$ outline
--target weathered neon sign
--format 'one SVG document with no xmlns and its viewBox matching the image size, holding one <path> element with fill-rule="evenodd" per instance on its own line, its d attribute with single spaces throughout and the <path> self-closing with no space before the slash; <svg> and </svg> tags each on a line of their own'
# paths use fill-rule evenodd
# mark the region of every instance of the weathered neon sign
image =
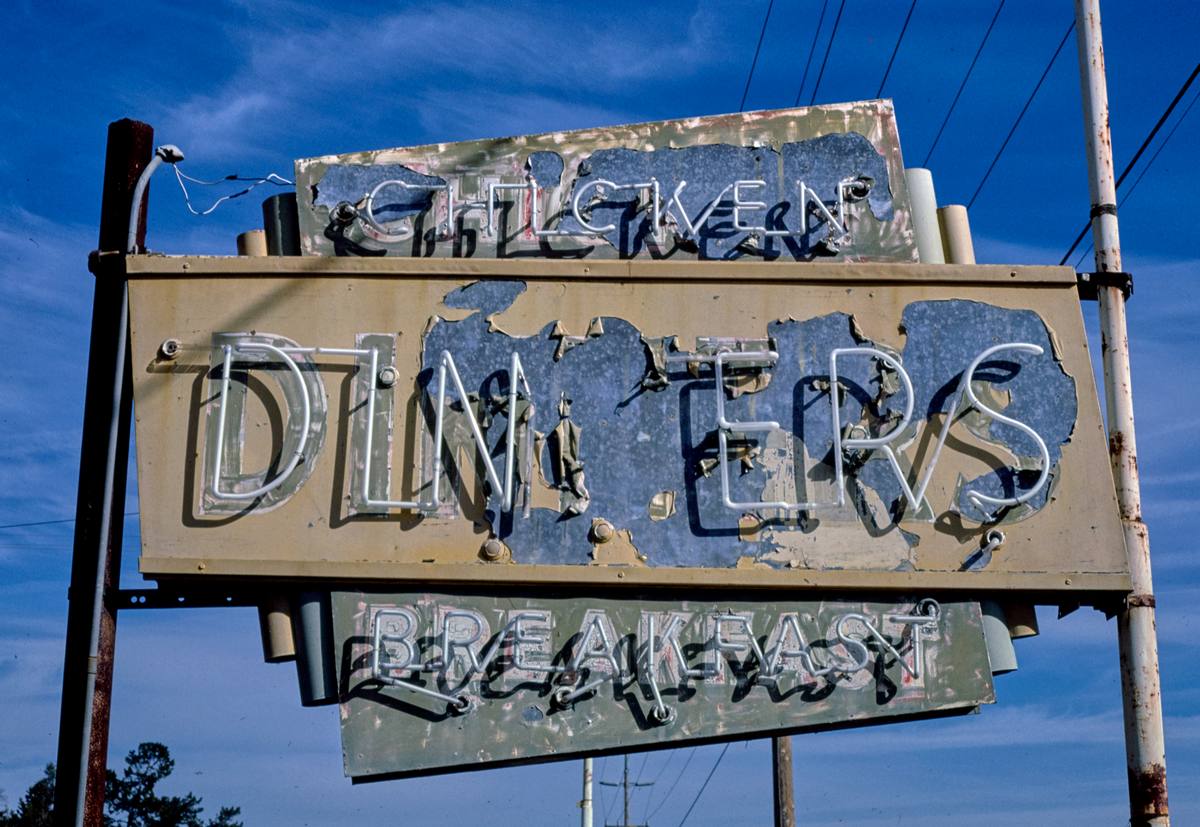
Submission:
<svg viewBox="0 0 1200 827">
<path fill-rule="evenodd" d="M 472 411 L 465 419 L 485 478 L 506 514 L 514 509 L 516 475 L 528 487 L 533 471 L 531 455 L 517 456 L 518 431 L 532 432 L 535 413 L 529 375 L 515 351 L 507 367 L 508 384 L 503 473 L 498 469 L 451 352 L 445 350 L 438 357 L 431 468 L 416 488 L 428 492 L 427 497 L 400 501 L 380 494 L 372 465 L 376 454 L 377 400 L 381 394 L 394 394 L 394 367 L 382 364 L 379 346 L 350 348 L 305 347 L 280 337 L 261 334 L 217 334 L 220 343 L 219 393 L 215 396 L 207 466 L 206 493 L 210 503 L 250 501 L 276 494 L 273 507 L 294 494 L 304 482 L 303 470 L 315 460 L 321 446 L 308 437 L 315 426 L 323 428 L 324 405 L 315 406 L 315 397 L 324 398 L 323 386 L 315 370 L 301 371 L 295 360 L 321 356 L 353 356 L 372 381 L 363 409 L 366 425 L 361 431 L 362 446 L 351 446 L 353 455 L 362 457 L 362 474 L 352 497 L 363 509 L 406 509 L 432 513 L 442 508 L 443 447 L 449 445 L 445 434 L 451 388 L 463 409 Z M 1025 342 L 1008 342 L 989 347 L 973 357 L 962 372 L 931 455 L 917 478 L 903 468 L 899 458 L 917 437 L 909 427 L 913 415 L 914 393 L 912 379 L 899 357 L 875 347 L 832 348 L 827 359 L 830 388 L 838 387 L 841 365 L 849 359 L 867 357 L 895 372 L 904 396 L 903 412 L 886 432 L 869 433 L 860 426 L 843 427 L 840 393 L 829 391 L 835 499 L 735 501 L 731 487 L 731 439 L 784 430 L 778 421 L 731 420 L 726 416 L 725 370 L 744 364 L 776 367 L 781 355 L 773 350 L 720 350 L 715 353 L 674 353 L 667 356 L 667 364 L 712 365 L 717 390 L 715 403 L 722 506 L 736 513 L 751 509 L 792 513 L 845 506 L 846 456 L 881 453 L 913 514 L 932 512 L 926 494 L 955 420 L 969 410 L 1023 433 L 1038 448 L 1038 478 L 1022 492 L 1004 498 L 969 490 L 966 498 L 983 513 L 995 517 L 1005 510 L 1034 500 L 1050 481 L 1051 455 L 1045 440 L 1033 427 L 1001 412 L 981 399 L 973 386 L 983 362 L 1011 351 L 1043 357 L 1043 347 Z M 288 409 L 288 431 L 297 437 L 286 447 L 284 467 L 272 476 L 239 474 L 235 485 L 226 480 L 230 463 L 225 453 L 229 400 L 235 354 L 254 354 L 259 365 L 264 353 L 276 357 L 288 370 L 274 373 L 285 391 L 283 397 Z M 516 416 L 520 403 L 525 405 L 523 417 Z M 279 497 L 285 482 L 291 487 Z M 361 334 L 360 343 L 373 337 Z"/>
<path fill-rule="evenodd" d="M 482 685 L 552 684 L 551 707 L 563 710 L 593 696 L 604 683 L 643 684 L 652 702 L 650 720 L 659 725 L 672 722 L 676 713 L 662 700 L 665 689 L 677 690 L 690 683 L 774 685 L 790 676 L 799 684 L 821 679 L 860 690 L 867 682 L 854 678 L 880 657 L 891 659 L 911 681 L 921 681 L 926 659 L 926 641 L 938 635 L 941 609 L 936 601 L 925 598 L 910 609 L 888 612 L 877 618 L 856 610 L 839 613 L 827 626 L 816 627 L 811 616 L 790 609 L 771 614 L 729 610 L 712 612 L 640 610 L 635 628 L 618 629 L 605 608 L 585 608 L 578 628 L 562 646 L 553 642 L 556 620 L 551 610 L 525 608 L 506 611 L 501 627 L 494 629 L 480 610 L 439 604 L 430 622 L 423 626 L 417 606 L 388 606 L 370 608 L 370 676 L 378 683 L 444 702 L 449 714 L 469 713 L 477 704 Z"/>
<path fill-rule="evenodd" d="M 457 200 L 454 182 L 414 184 L 394 177 L 378 182 L 357 205 L 342 201 L 331 213 L 333 222 L 344 224 L 358 222 L 367 236 L 381 243 L 405 242 L 415 236 L 414 222 L 428 213 L 437 216 L 433 240 L 446 241 L 457 239 L 460 220 L 473 212 L 483 212 L 481 227 L 485 238 L 494 240 L 498 234 L 496 208 L 504 193 L 515 193 L 520 214 L 519 230 L 530 240 L 570 237 L 601 238 L 617 229 L 614 223 L 598 226 L 592 223 L 591 207 L 622 193 L 633 193 L 636 212 L 645 212 L 654 243 L 664 245 L 668 230 L 679 240 L 694 240 L 721 208 L 720 222 L 730 222 L 734 230 L 763 238 L 803 237 L 813 230 L 812 218 L 826 228 L 822 244 L 832 252 L 852 241 L 849 205 L 868 196 L 873 182 L 861 176 L 842 179 L 835 185 L 836 199 L 829 204 L 803 180 L 794 181 L 795 202 L 783 201 L 772 204 L 754 199 L 771 185 L 764 179 L 741 179 L 728 183 L 694 215 L 690 215 L 682 197 L 689 183 L 681 179 L 665 200 L 659 180 L 652 176 L 644 181 L 614 181 L 595 177 L 580 184 L 568 202 L 573 227 L 565 220 L 568 210 L 564 210 L 557 228 L 543 227 L 545 191 L 531 172 L 522 183 L 492 181 L 487 184 L 484 200 Z M 420 208 L 390 221 L 381 218 L 378 203 L 389 189 L 403 193 L 402 204 L 420 203 Z M 783 217 L 794 204 L 800 216 L 797 229 L 788 229 Z M 435 203 L 439 193 L 444 203 Z"/>
</svg>

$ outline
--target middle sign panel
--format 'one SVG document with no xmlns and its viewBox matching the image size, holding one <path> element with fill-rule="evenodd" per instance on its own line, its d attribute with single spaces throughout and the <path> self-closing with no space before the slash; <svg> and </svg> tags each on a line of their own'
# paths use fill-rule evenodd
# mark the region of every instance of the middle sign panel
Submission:
<svg viewBox="0 0 1200 827">
<path fill-rule="evenodd" d="M 143 572 L 154 575 L 274 575 L 427 580 L 914 589 L 975 588 L 1117 591 L 1127 584 L 1116 507 L 1108 477 L 1105 446 L 1072 274 L 1064 269 L 634 263 L 321 261 L 320 275 L 301 275 L 295 263 L 215 262 L 147 262 L 150 266 L 188 268 L 185 278 L 133 277 L 133 312 L 139 433 L 145 491 Z M 168 337 L 180 340 L 179 355 L 166 361 L 157 350 Z"/>
</svg>

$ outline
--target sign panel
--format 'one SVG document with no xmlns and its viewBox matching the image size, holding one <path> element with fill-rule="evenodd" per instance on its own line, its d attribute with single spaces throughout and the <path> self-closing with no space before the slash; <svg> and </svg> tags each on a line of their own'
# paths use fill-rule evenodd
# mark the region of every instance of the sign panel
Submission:
<svg viewBox="0 0 1200 827">
<path fill-rule="evenodd" d="M 357 779 L 442 772 L 468 765 L 473 768 L 691 743 L 966 712 L 995 700 L 978 604 L 932 600 L 731 602 L 631 600 L 513 595 L 337 592 L 333 597 L 335 639 L 339 642 L 342 732 L 346 774 Z"/>
<path fill-rule="evenodd" d="M 153 576 L 301 576 L 395 580 L 913 589 L 999 589 L 1117 593 L 1128 588 L 1127 568 L 1073 273 L 1067 268 L 628 262 L 528 262 L 376 259 L 145 259 L 129 259 L 144 572 Z"/>
<path fill-rule="evenodd" d="M 895 120 L 890 101 L 866 102 L 749 113 L 319 157 L 295 163 L 303 253 L 330 256 L 624 258 L 806 261 L 816 259 L 915 261 L 916 255 Z"/>
</svg>

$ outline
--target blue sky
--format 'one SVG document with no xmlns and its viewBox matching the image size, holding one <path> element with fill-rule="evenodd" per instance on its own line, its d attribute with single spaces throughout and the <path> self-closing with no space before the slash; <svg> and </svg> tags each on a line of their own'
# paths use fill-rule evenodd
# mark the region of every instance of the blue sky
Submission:
<svg viewBox="0 0 1200 827">
<path fill-rule="evenodd" d="M 183 169 L 200 178 L 290 172 L 293 159 L 320 154 L 736 111 L 767 3 L 479 3 L 131 2 L 8 3 L 1 37 L 7 68 L 0 86 L 0 198 L 8 207 L 0 232 L 0 329 L 7 358 L 0 361 L 0 524 L 68 518 L 74 503 L 92 282 L 85 256 L 95 246 L 106 124 L 125 115 L 147 121 L 188 154 Z M 421 823 L 565 824 L 577 817 L 579 762 L 353 787 L 342 776 L 336 712 L 300 708 L 293 667 L 262 664 L 253 610 L 128 613 L 120 621 L 110 760 L 114 765 L 141 740 L 162 740 L 178 760 L 174 788 L 194 790 L 211 805 L 240 804 L 249 824 L 328 824 L 405 816 Z M 975 717 L 796 738 L 797 802 L 803 821 L 849 824 L 1121 823 L 1127 810 L 1115 624 L 1086 609 L 1060 621 L 1047 609 L 1039 637 L 1018 642 L 1021 670 L 997 679 L 998 703 Z M 1199 369 L 1190 353 L 1200 315 L 1191 176 L 1200 133 L 1200 113 L 1192 111 L 1120 213 L 1126 267 L 1138 280 L 1130 314 L 1143 492 L 1155 566 L 1171 798 L 1177 824 L 1200 822 L 1200 691 L 1195 681 L 1200 588 L 1193 524 L 1200 512 Z M 72 528 L 70 524 L 0 530 L 0 785 L 11 806 L 54 756 Z M 1088 198 L 1074 41 L 1059 59 L 971 213 L 980 262 L 1056 263 L 1087 216 Z M 1071 19 L 1071 4 L 1010 0 L 930 164 L 943 204 L 968 200 Z M 1123 166 L 1195 62 L 1200 13 L 1191 2 L 1123 3 L 1103 3 L 1115 154 Z M 920 0 L 884 93 L 894 99 L 907 163 L 920 164 L 995 7 L 991 0 Z M 849 0 L 817 98 L 822 103 L 874 97 L 909 2 Z M 188 215 L 173 180 L 163 174 L 152 187 L 149 245 L 163 252 L 231 254 L 236 233 L 259 224 L 259 191 L 202 219 Z M 792 105 L 820 10 L 820 0 L 777 0 L 747 103 L 749 109 Z M 769 746 L 759 742 L 732 746 L 688 824 L 766 824 L 771 802 Z M 659 807 L 651 824 L 678 823 L 721 748 L 633 758 L 634 771 L 659 784 L 635 798 L 634 817 Z M 818 61 L 838 3 L 833 1 L 818 45 Z M 140 581 L 128 553 L 124 585 Z M 136 517 L 129 519 L 129 549 L 138 542 Z M 687 772 L 663 799 L 690 755 Z M 619 761 L 602 765 L 614 781 Z"/>
</svg>

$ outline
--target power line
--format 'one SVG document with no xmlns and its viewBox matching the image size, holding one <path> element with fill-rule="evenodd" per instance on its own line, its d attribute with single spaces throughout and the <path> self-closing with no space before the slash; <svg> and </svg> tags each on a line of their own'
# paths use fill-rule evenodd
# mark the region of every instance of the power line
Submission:
<svg viewBox="0 0 1200 827">
<path fill-rule="evenodd" d="M 659 770 L 654 779 L 655 783 L 659 781 L 680 750 L 670 750 L 667 759 Z"/>
<path fill-rule="evenodd" d="M 902 42 L 904 38 L 916 5 L 917 0 L 912 0 L 912 2 L 906 16 L 897 40 L 878 88 L 876 98 L 882 97 L 883 90 Z"/>
<path fill-rule="evenodd" d="M 809 106 L 815 104 L 816 99 L 823 76 L 839 26 L 843 11 L 846 4 L 846 0 L 841 0 L 824 56 L 813 90 Z"/>
<path fill-rule="evenodd" d="M 726 743 L 722 751 L 688 809 L 678 827 L 682 827 L 687 820 L 716 771 L 725 755 L 731 743 Z"/>
<path fill-rule="evenodd" d="M 0 525 L 0 530 L 9 529 L 31 527 L 71 523 L 75 522 L 77 518 L 64 518 L 59 519 L 29 522 Z M 136 516 L 139 512 L 125 512 L 124 517 Z"/>
<path fill-rule="evenodd" d="M 984 175 L 980 181 L 967 205 L 969 210 L 974 203 L 1024 117 L 1075 27 L 1075 22 L 1073 18 L 1069 26 L 1013 124 Z"/>
<path fill-rule="evenodd" d="M 974 56 L 967 70 L 922 165 L 927 168 L 934 151 L 948 123 L 966 85 L 986 44 L 1004 6 L 1005 0 L 1000 1 Z"/>
<path fill-rule="evenodd" d="M 649 752 L 643 754 L 643 757 L 637 774 L 635 778 L 635 784 L 641 781 L 641 778 L 645 769 L 647 761 L 649 756 Z M 650 782 L 651 784 L 654 782 Z"/>
<path fill-rule="evenodd" d="M 745 86 L 739 107 L 739 112 L 745 111 L 745 106 L 748 94 L 767 28 L 773 6 L 774 0 L 769 0 L 767 9 L 762 26 Z"/>
<path fill-rule="evenodd" d="M 659 812 L 669 799 L 691 762 L 695 754 L 697 747 L 692 747 L 684 763 L 676 777 L 668 789 L 664 797 L 644 821 L 647 821 Z"/>
<path fill-rule="evenodd" d="M 1185 120 L 1192 109 L 1200 98 L 1200 92 L 1196 93 L 1174 125 L 1168 132 L 1163 140 L 1144 166 L 1127 191 L 1120 199 L 1118 203 L 1118 209 L 1129 199 L 1142 179 L 1153 165 L 1159 155 L 1167 145 L 1175 133 Z M 1077 271 L 1084 258 L 1092 249 L 1093 245 L 1090 241 L 1087 247 L 1074 266 Z"/>
<path fill-rule="evenodd" d="M 1200 72 L 1200 61 L 1196 66 L 1146 137 L 1137 151 L 1119 176 L 1114 188 L 1119 188 L 1129 173 L 1178 104 Z M 1092 225 L 1090 218 L 1058 264 L 1063 265 L 1082 240 Z"/>
<path fill-rule="evenodd" d="M 793 106 L 799 106 L 802 93 L 806 83 L 815 49 L 828 5 L 828 0 L 823 0 L 820 14 L 817 26 L 814 31 L 812 42 L 799 88 L 798 88 Z"/>
<path fill-rule="evenodd" d="M 603 784 L 599 785 L 600 803 L 600 807 L 603 814 L 603 821 L 607 822 L 610 805 L 606 806 L 604 802 L 605 796 L 605 790 Z M 595 777 L 598 781 L 602 781 L 605 776 L 605 772 L 607 761 L 607 756 L 603 756 L 601 761 L 599 774 Z"/>
</svg>

